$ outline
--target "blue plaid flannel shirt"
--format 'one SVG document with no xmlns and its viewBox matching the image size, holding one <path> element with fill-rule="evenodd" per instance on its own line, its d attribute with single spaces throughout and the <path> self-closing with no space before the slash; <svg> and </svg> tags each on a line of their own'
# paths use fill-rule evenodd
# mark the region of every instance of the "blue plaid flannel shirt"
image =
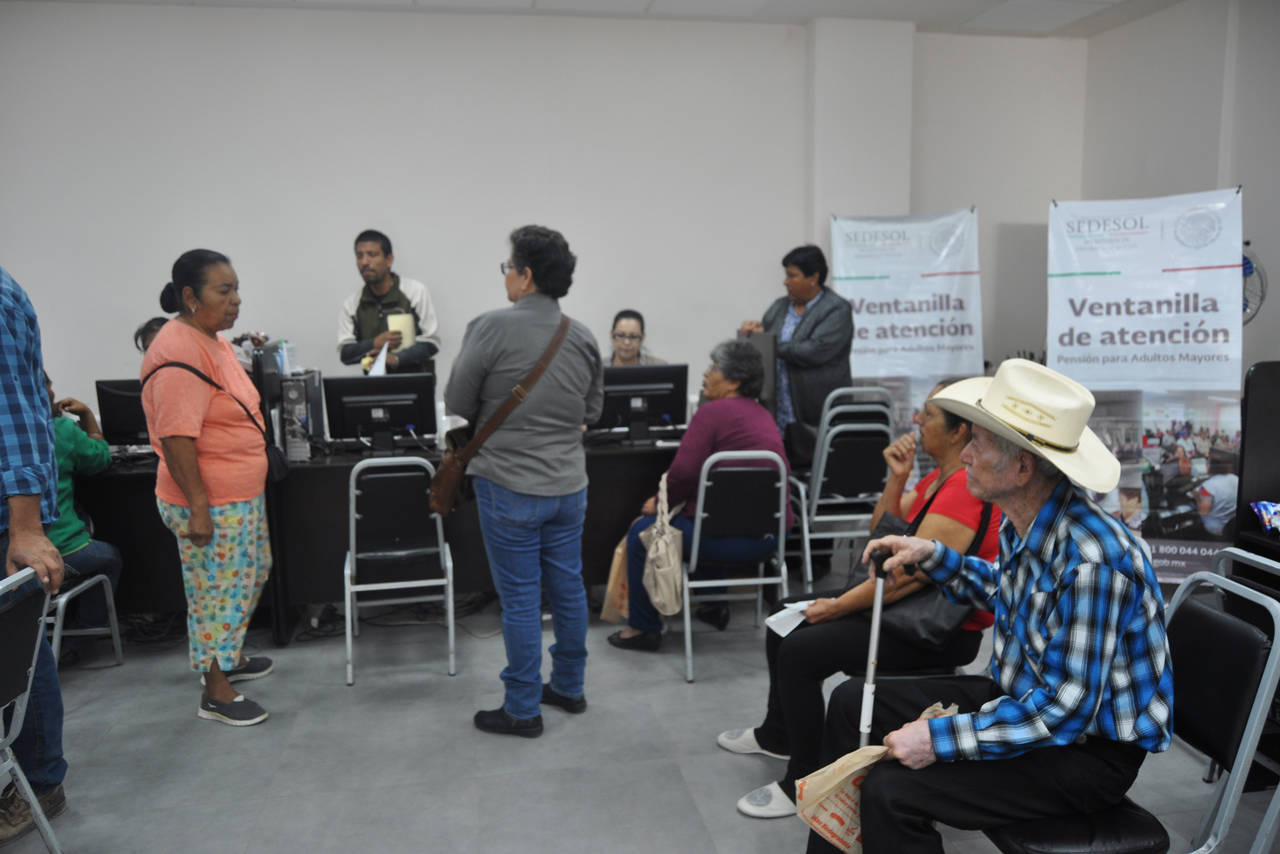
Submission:
<svg viewBox="0 0 1280 854">
<path fill-rule="evenodd" d="M 35 312 L 26 294 L 4 269 L 0 267 L 0 531 L 8 531 L 10 521 L 7 500 L 12 496 L 37 494 L 41 496 L 42 521 L 47 524 L 57 519 L 56 500 L 57 479 L 51 415 L 47 390 L 44 386 L 40 336 Z"/>
<path fill-rule="evenodd" d="M 1035 748 L 1070 744 L 1088 735 L 1136 744 L 1154 753 L 1166 749 L 1171 742 L 1173 693 L 1172 669 L 1166 636 L 1163 599 L 1144 543 L 1064 478 L 1036 517 L 1024 541 L 1007 518 L 1000 531 L 1000 557 L 997 564 L 961 555 L 940 545 L 922 566 L 951 599 L 976 603 L 995 614 L 991 675 L 1007 695 L 986 703 L 979 711 L 929 721 L 934 753 L 940 761 L 1011 758 Z"/>
</svg>

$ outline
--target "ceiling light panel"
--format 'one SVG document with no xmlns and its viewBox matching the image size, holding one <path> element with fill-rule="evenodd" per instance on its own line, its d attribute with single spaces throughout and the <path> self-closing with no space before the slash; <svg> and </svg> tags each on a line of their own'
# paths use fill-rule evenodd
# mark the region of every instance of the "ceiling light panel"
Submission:
<svg viewBox="0 0 1280 854">
<path fill-rule="evenodd" d="M 596 15 L 619 15 L 642 16 L 646 11 L 652 0 L 534 0 L 533 8 L 538 11 L 569 12 Z"/>
<path fill-rule="evenodd" d="M 412 0 L 412 5 L 419 8 L 441 11 L 480 12 L 499 10 L 528 10 L 532 8 L 533 0 Z"/>
<path fill-rule="evenodd" d="M 1093 2 L 1079 2 L 1064 0 L 1007 0 L 964 23 L 962 30 L 992 33 L 1012 33 L 1030 35 L 1043 35 L 1111 7 L 1111 3 Z"/>
<path fill-rule="evenodd" d="M 652 0 L 648 9 L 650 15 L 669 17 L 720 18 L 753 18 L 768 4 L 768 0 Z"/>
</svg>

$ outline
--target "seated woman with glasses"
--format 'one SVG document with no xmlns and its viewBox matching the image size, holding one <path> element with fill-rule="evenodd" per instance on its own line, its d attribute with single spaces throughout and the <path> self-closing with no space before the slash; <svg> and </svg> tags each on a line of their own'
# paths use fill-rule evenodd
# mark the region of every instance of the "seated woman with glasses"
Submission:
<svg viewBox="0 0 1280 854">
<path fill-rule="evenodd" d="M 611 335 L 613 349 L 608 365 L 615 366 L 664 365 L 665 361 L 652 355 L 643 349 L 644 331 L 644 318 L 639 312 L 631 309 L 625 309 L 618 312 L 614 319 Z"/>
<path fill-rule="evenodd" d="M 671 507 L 686 501 L 683 512 L 671 519 L 672 526 L 682 531 L 683 558 L 688 561 L 692 545 L 698 487 L 703 464 L 712 454 L 722 451 L 771 451 L 786 459 L 780 435 L 768 411 L 757 401 L 763 385 L 763 359 L 757 348 L 736 339 L 719 344 L 711 353 L 712 362 L 702 377 L 705 402 L 696 412 L 667 473 L 668 495 Z M 642 517 L 634 523 L 627 534 L 629 614 L 626 627 L 607 638 L 614 647 L 631 650 L 657 651 L 661 644 L 662 621 L 642 583 L 646 549 L 639 535 L 656 521 L 657 496 L 649 498 L 641 508 Z M 775 537 L 702 536 L 699 555 L 712 562 L 754 562 L 776 550 Z M 728 624 L 728 607 L 722 604 L 711 605 L 696 616 L 722 629 Z M 787 528 L 795 522 L 791 508 L 787 508 Z"/>
</svg>

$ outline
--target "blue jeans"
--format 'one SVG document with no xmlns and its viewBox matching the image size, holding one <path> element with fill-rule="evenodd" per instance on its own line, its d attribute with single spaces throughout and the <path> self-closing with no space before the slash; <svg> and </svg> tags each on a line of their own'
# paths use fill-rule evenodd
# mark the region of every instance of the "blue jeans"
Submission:
<svg viewBox="0 0 1280 854">
<path fill-rule="evenodd" d="M 505 686 L 504 710 L 515 719 L 540 716 L 541 682 L 541 602 L 544 591 L 550 603 L 555 642 L 550 649 L 552 661 L 550 684 L 555 692 L 570 698 L 583 697 L 588 609 L 581 573 L 581 544 L 586 505 L 586 489 L 563 496 L 537 496 L 513 492 L 483 477 L 473 478 L 481 529 L 495 587 L 501 599 L 503 633 L 508 665 L 500 674 Z"/>
<path fill-rule="evenodd" d="M 44 794 L 61 784 L 67 773 L 67 764 L 62 755 L 63 707 L 56 661 L 46 636 L 42 635 L 27 707 L 20 732 L 12 747 L 17 762 L 37 794 Z M 8 532 L 0 532 L 0 566 L 7 554 Z M 11 710 L 6 710 L 5 724 L 6 730 L 11 720 Z M 35 584 L 33 580 L 24 591 Z"/>
<path fill-rule="evenodd" d="M 628 572 L 628 595 L 629 601 L 628 626 L 642 631 L 656 633 L 662 631 L 661 619 L 643 586 L 643 580 L 646 549 L 638 536 L 656 521 L 656 516 L 645 516 L 635 522 L 627 534 Z M 699 557 L 713 562 L 744 563 L 758 561 L 777 550 L 776 537 L 755 538 L 702 536 Z M 687 562 L 690 558 L 693 536 L 694 520 L 680 512 L 670 524 L 681 531 L 683 556 Z"/>
<path fill-rule="evenodd" d="M 87 578 L 104 574 L 110 581 L 112 596 L 118 588 L 123 559 L 118 549 L 110 543 L 91 539 L 86 546 L 64 557 L 66 569 L 66 582 L 70 583 L 76 575 Z M 101 592 L 93 591 L 77 597 L 71 605 L 77 609 L 75 625 L 93 628 L 107 626 L 106 606 Z"/>
</svg>

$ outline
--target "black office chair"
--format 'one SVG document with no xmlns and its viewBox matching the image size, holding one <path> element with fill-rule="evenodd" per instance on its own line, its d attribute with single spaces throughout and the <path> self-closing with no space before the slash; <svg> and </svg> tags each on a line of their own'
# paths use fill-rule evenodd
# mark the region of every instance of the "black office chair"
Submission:
<svg viewBox="0 0 1280 854">
<path fill-rule="evenodd" d="M 1196 572 L 1178 587 L 1168 611 L 1167 632 L 1174 673 L 1174 731 L 1178 738 L 1216 762 L 1224 770 L 1192 846 L 1196 854 L 1207 854 L 1224 840 L 1244 789 L 1244 783 L 1280 679 L 1280 647 L 1274 647 L 1266 632 L 1200 598 L 1189 598 L 1194 589 L 1204 584 L 1251 601 L 1269 613 L 1274 630 L 1280 628 L 1280 602 L 1234 581 L 1208 572 Z M 987 836 L 1004 854 L 1068 854 L 1092 852 L 1111 854 L 1164 854 L 1171 844 L 1164 826 L 1150 813 L 1126 797 L 1118 806 L 1097 813 L 1063 816 L 1015 824 L 986 831 Z"/>
<path fill-rule="evenodd" d="M 807 478 L 793 476 L 790 482 L 795 491 L 799 516 L 805 593 L 812 591 L 812 541 L 864 536 L 869 533 L 871 517 L 887 478 L 888 470 L 882 451 L 892 442 L 891 428 L 877 417 L 865 422 L 837 423 L 826 430 L 820 439 L 813 466 Z"/>
<path fill-rule="evenodd" d="M 344 564 L 344 584 L 347 686 L 354 684 L 353 637 L 359 634 L 358 611 L 360 607 L 443 601 L 448 639 L 448 671 L 451 676 L 456 674 L 453 566 L 440 515 L 432 513 L 428 505 L 429 485 L 435 470 L 426 459 L 415 457 L 364 459 L 353 468 L 349 481 L 349 545 Z M 366 602 L 359 601 L 359 594 L 371 594 Z M 387 596 L 398 591 L 410 593 L 403 596 Z"/>
<path fill-rule="evenodd" d="M 1217 552 L 1213 558 L 1213 570 L 1273 599 L 1280 596 L 1276 588 L 1280 585 L 1280 562 L 1236 547 L 1228 547 Z M 1273 793 L 1267 810 L 1257 832 L 1250 854 L 1272 854 L 1280 828 L 1280 786 Z M 1223 605 L 1226 611 L 1266 631 L 1276 630 L 1266 609 L 1258 607 L 1252 601 L 1229 597 Z M 1280 775 L 1280 760 L 1260 750 L 1254 757 L 1255 770 L 1268 772 L 1272 775 Z M 1280 693 L 1272 705 L 1273 731 L 1276 712 L 1280 710 Z M 1216 776 L 1217 769 L 1211 766 L 1210 780 Z"/>
<path fill-rule="evenodd" d="M 0 742 L 0 773 L 7 772 L 19 794 L 29 805 L 33 818 L 49 852 L 62 852 L 35 794 L 15 758 L 11 747 L 22 727 L 40 645 L 44 632 L 44 615 L 49 597 L 38 587 L 19 593 L 19 589 L 36 578 L 35 569 L 28 568 L 0 581 L 0 651 L 0 710 L 12 708 L 12 719 Z M 6 594 L 13 595 L 5 602 Z"/>
<path fill-rule="evenodd" d="M 758 626 L 763 609 L 763 590 L 766 585 L 780 585 L 782 598 L 787 596 L 787 575 L 784 557 L 788 492 L 786 463 L 778 454 L 767 451 L 723 451 L 712 455 L 703 463 L 698 488 L 695 520 L 690 549 L 690 559 L 684 568 L 683 615 L 687 681 L 694 681 L 692 651 L 691 590 L 700 588 L 756 586 L 756 622 Z M 727 570 L 732 566 L 700 560 L 701 536 L 776 537 L 776 553 L 757 562 L 755 575 L 701 579 L 689 578 L 698 569 L 717 567 Z M 717 601 L 752 598 L 750 594 L 716 594 Z M 743 466 L 746 461 L 764 462 L 768 465 Z M 767 563 L 770 567 L 769 575 L 764 571 Z"/>
</svg>

